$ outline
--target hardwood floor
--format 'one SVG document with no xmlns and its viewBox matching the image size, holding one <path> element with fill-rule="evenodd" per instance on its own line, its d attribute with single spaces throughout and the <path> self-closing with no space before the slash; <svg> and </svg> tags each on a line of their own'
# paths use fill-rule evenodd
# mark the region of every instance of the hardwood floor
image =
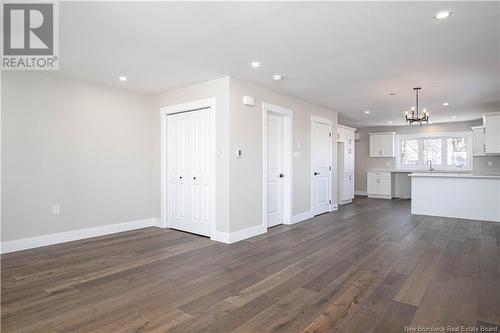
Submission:
<svg viewBox="0 0 500 333">
<path fill-rule="evenodd" d="M 230 245 L 226 245 L 183 232 L 151 228 L 3 255 L 2 260 L 1 332 L 259 332 L 404 332 L 404 327 L 486 326 L 497 332 L 500 324 L 500 224 L 485 222 L 409 215 L 409 201 L 358 198 L 338 212 L 323 215 L 299 224 L 274 227 L 266 234 Z"/>
</svg>

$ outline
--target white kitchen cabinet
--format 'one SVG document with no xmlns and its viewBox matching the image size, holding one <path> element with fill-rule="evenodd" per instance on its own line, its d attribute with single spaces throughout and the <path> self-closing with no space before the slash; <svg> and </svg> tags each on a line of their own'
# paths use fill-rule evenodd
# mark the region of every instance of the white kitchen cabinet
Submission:
<svg viewBox="0 0 500 333">
<path fill-rule="evenodd" d="M 379 133 L 369 133 L 369 139 L 370 157 L 395 157 L 395 132 L 383 132 Z"/>
<path fill-rule="evenodd" d="M 391 199 L 394 193 L 394 189 L 391 172 L 373 172 L 369 171 L 371 172 L 367 172 L 367 193 L 368 197 L 374 198 Z"/>
<path fill-rule="evenodd" d="M 338 204 L 346 204 L 351 202 L 354 197 L 354 164 L 355 132 L 354 134 L 355 129 L 342 125 L 338 125 L 337 153 L 338 165 L 337 163 L 338 169 Z"/>
<path fill-rule="evenodd" d="M 483 126 L 475 126 L 477 127 L 472 127 L 473 135 L 473 156 L 485 156 L 486 154 L 485 127 Z"/>
<path fill-rule="evenodd" d="M 485 146 L 486 154 L 500 154 L 500 112 L 494 112 L 488 113 L 483 115 L 483 124 L 485 128 Z"/>
</svg>

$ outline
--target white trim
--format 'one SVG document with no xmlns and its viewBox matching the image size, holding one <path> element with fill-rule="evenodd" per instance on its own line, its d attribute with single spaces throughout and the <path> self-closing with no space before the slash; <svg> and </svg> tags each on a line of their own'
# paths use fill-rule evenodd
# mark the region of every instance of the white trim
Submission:
<svg viewBox="0 0 500 333">
<path fill-rule="evenodd" d="M 367 192 L 365 191 L 354 191 L 354 194 L 360 196 L 367 196 Z"/>
<path fill-rule="evenodd" d="M 167 165 L 166 154 L 167 144 L 166 146 L 167 130 L 167 115 L 204 108 L 210 108 L 210 149 L 212 153 L 210 155 L 210 163 L 211 173 L 209 183 L 210 181 L 210 237 L 212 237 L 215 231 L 216 207 L 216 170 L 215 157 L 216 151 L 215 146 L 216 130 L 215 126 L 216 112 L 216 98 L 209 98 L 186 103 L 163 107 L 160 109 L 161 119 L 161 199 L 161 228 L 168 228 L 167 211 Z"/>
<path fill-rule="evenodd" d="M 368 135 L 380 135 L 391 134 L 396 135 L 397 133 L 393 131 L 391 132 L 376 132 L 368 133 Z"/>
<path fill-rule="evenodd" d="M 292 220 L 292 224 L 298 223 L 312 218 L 314 217 L 312 211 L 308 211 L 293 215 Z"/>
<path fill-rule="evenodd" d="M 337 127 L 342 128 L 349 130 L 355 131 L 358 129 L 354 128 L 347 126 L 339 124 L 337 124 Z"/>
<path fill-rule="evenodd" d="M 57 244 L 84 239 L 128 231 L 150 227 L 160 227 L 160 220 L 156 218 L 148 218 L 150 219 L 145 219 L 107 225 L 70 231 L 50 234 L 39 236 L 15 240 L 3 242 L 1 244 L 1 253 L 7 253 Z"/>
<path fill-rule="evenodd" d="M 331 135 L 330 142 L 330 164 L 331 168 L 330 173 L 329 196 L 329 201 L 333 201 L 333 188 L 332 184 L 334 179 L 333 178 L 335 174 L 335 183 L 337 183 L 336 173 L 334 173 L 333 160 L 333 121 L 329 119 L 324 118 L 312 115 L 311 114 L 310 135 L 311 144 L 310 155 L 310 164 L 311 168 L 310 173 L 310 203 L 311 211 L 314 217 L 313 187 L 313 182 L 314 178 L 312 170 L 312 154 L 313 150 L 312 145 L 313 127 L 313 123 L 315 122 L 331 126 L 330 127 L 330 131 Z M 331 206 L 336 204 L 338 209 L 338 204 L 332 202 L 329 207 L 329 211 L 333 211 L 337 209 Z"/>
<path fill-rule="evenodd" d="M 283 134 L 284 138 L 283 143 L 283 172 L 285 176 L 283 180 L 283 224 L 292 224 L 293 194 L 293 124 L 293 110 L 263 102 L 262 105 L 262 121 L 263 129 L 262 133 L 263 155 L 263 169 L 262 173 L 263 187 L 263 214 L 262 225 L 267 228 L 267 116 L 269 112 L 276 113 L 283 116 Z"/>
<path fill-rule="evenodd" d="M 215 106 L 216 102 L 216 98 L 214 96 L 213 98 L 209 98 L 200 100 L 193 101 L 191 102 L 167 106 L 161 108 L 161 114 L 172 114 L 189 111 L 195 110 L 197 109 L 210 107 Z"/>
<path fill-rule="evenodd" d="M 390 195 L 374 195 L 370 194 L 369 196 L 368 194 L 368 198 L 386 199 L 392 199 L 392 196 Z"/>
<path fill-rule="evenodd" d="M 262 224 L 256 226 L 237 231 L 231 233 L 227 232 L 215 231 L 213 235 L 212 240 L 228 244 L 234 243 L 236 242 L 263 234 L 267 232 L 267 226 Z"/>
</svg>

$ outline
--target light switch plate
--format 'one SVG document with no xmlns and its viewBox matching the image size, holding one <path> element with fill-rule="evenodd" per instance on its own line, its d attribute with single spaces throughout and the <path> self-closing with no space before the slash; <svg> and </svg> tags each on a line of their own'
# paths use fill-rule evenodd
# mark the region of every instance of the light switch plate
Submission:
<svg viewBox="0 0 500 333">
<path fill-rule="evenodd" d="M 52 205 L 52 213 L 53 215 L 57 215 L 61 214 L 60 205 L 58 204 L 54 204 L 56 205 Z"/>
</svg>

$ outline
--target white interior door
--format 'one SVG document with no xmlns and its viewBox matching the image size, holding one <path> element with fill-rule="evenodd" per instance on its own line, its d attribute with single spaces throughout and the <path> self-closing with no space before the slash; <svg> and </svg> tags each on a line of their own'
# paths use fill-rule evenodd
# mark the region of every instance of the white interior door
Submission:
<svg viewBox="0 0 500 333">
<path fill-rule="evenodd" d="M 210 118 L 209 109 L 169 115 L 167 117 L 167 217 L 169 227 L 206 236 L 210 236 L 210 157 Z"/>
<path fill-rule="evenodd" d="M 316 215 L 324 213 L 329 211 L 330 199 L 331 169 L 331 126 L 319 122 L 313 121 L 312 124 L 311 160 L 312 166 L 312 206 L 313 214 Z"/>
<path fill-rule="evenodd" d="M 283 223 L 283 155 L 283 118 L 272 114 L 268 114 L 267 119 L 267 225 L 270 227 Z"/>
</svg>

